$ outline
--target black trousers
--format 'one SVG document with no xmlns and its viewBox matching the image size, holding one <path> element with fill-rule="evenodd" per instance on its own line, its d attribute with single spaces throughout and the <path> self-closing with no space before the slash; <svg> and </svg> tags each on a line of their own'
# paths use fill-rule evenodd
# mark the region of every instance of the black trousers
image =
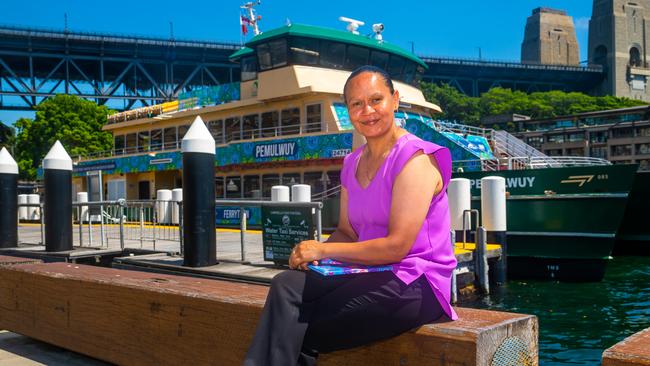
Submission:
<svg viewBox="0 0 650 366">
<path fill-rule="evenodd" d="M 407 286 L 390 271 L 350 275 L 325 277 L 311 271 L 288 270 L 273 277 L 266 302 L 252 342 L 245 358 L 244 365 L 316 365 L 317 354 L 355 347 L 394 336 L 437 319 L 444 313 L 424 276 Z"/>
</svg>

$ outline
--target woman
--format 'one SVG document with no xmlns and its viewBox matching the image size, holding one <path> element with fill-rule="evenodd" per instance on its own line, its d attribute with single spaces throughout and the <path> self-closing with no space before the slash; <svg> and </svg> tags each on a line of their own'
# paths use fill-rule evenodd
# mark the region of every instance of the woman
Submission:
<svg viewBox="0 0 650 366">
<path fill-rule="evenodd" d="M 367 143 L 345 158 L 341 174 L 341 204 L 338 228 L 325 243 L 304 240 L 295 247 L 289 259 L 289 267 L 296 270 L 286 271 L 274 277 L 255 336 L 245 359 L 245 365 L 315 365 L 317 354 L 353 347 L 394 336 L 445 315 L 454 320 L 457 316 L 449 304 L 451 272 L 457 264 L 449 241 L 450 225 L 446 190 L 451 174 L 451 158 L 448 149 L 421 140 L 395 125 L 394 116 L 399 104 L 399 96 L 386 72 L 376 67 L 365 66 L 353 71 L 344 86 L 344 97 L 354 129 L 366 138 Z M 392 271 L 325 277 L 308 270 L 307 265 L 324 258 L 367 265 L 393 264 Z"/>
</svg>

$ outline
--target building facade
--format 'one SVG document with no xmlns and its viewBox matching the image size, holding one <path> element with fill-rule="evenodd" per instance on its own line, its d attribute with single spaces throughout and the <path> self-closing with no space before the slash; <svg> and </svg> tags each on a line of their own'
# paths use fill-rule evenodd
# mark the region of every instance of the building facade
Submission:
<svg viewBox="0 0 650 366">
<path fill-rule="evenodd" d="M 523 63 L 569 65 L 579 65 L 580 61 L 579 56 L 579 51 L 573 19 L 565 11 L 546 8 L 536 8 L 528 18 L 525 29 L 524 38 L 521 49 L 521 62 Z"/>
</svg>

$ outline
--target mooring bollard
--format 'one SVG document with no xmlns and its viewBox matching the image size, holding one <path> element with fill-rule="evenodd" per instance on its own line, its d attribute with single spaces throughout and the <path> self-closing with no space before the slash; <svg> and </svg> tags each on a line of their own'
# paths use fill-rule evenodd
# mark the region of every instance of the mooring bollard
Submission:
<svg viewBox="0 0 650 366">
<path fill-rule="evenodd" d="M 4 146 L 0 152 L 0 248 L 9 248 L 18 246 L 18 236 L 17 232 L 18 224 L 18 200 L 17 191 L 18 169 L 17 163 Z"/>
<path fill-rule="evenodd" d="M 72 160 L 58 139 L 43 160 L 44 182 L 46 192 L 44 201 L 45 227 L 45 244 L 47 252 L 55 252 L 73 250 L 72 223 Z"/>
<path fill-rule="evenodd" d="M 183 225 L 184 265 L 192 267 L 207 266 L 217 264 L 216 252 L 215 201 L 214 180 L 215 170 L 214 166 L 215 148 L 215 141 L 201 118 L 197 116 L 182 141 L 183 181 L 184 186 L 183 203 Z"/>
<path fill-rule="evenodd" d="M 505 178 L 496 176 L 489 176 L 481 179 L 481 210 L 483 226 L 487 232 L 487 241 L 490 242 L 500 244 L 502 252 L 500 259 L 495 265 L 497 283 L 505 283 L 507 271 L 507 237 L 506 206 Z"/>
<path fill-rule="evenodd" d="M 485 294 L 489 294 L 490 291 L 488 270 L 489 270 L 487 258 L 487 247 L 486 230 L 482 227 L 478 227 L 476 233 L 476 237 L 475 262 L 475 272 L 478 277 L 480 290 Z"/>
<path fill-rule="evenodd" d="M 470 230 L 470 221 L 465 219 L 467 218 L 466 211 L 471 210 L 471 195 L 470 180 L 465 178 L 455 178 L 450 180 L 447 191 L 449 199 L 449 204 L 451 223 L 451 227 L 455 232 L 456 236 L 463 239 L 463 248 L 466 241 L 467 230 Z"/>
<path fill-rule="evenodd" d="M 271 195 L 271 201 L 278 202 L 289 202 L 290 200 L 290 194 L 289 187 L 281 185 L 275 185 L 277 186 L 272 186 Z"/>
</svg>

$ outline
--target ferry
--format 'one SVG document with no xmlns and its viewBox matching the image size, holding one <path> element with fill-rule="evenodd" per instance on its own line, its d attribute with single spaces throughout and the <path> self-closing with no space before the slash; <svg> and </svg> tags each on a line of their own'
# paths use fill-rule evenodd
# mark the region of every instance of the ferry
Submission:
<svg viewBox="0 0 650 366">
<path fill-rule="evenodd" d="M 269 199 L 273 185 L 310 184 L 314 200 L 324 201 L 323 226 L 334 228 L 338 218 L 338 196 L 343 158 L 365 142 L 352 128 L 342 94 L 343 85 L 352 70 L 366 64 L 380 66 L 390 74 L 401 99 L 395 122 L 422 138 L 450 148 L 453 157 L 455 176 L 471 179 L 475 206 L 480 209 L 480 177 L 498 174 L 506 178 L 508 194 L 507 205 L 508 233 L 507 242 L 509 275 L 574 280 L 601 280 L 624 214 L 636 167 L 632 165 L 613 165 L 598 159 L 569 160 L 545 156 L 507 133 L 439 121 L 435 117 L 441 108 L 426 100 L 418 85 L 427 65 L 415 55 L 382 39 L 383 24 L 374 24 L 371 37 L 358 33 L 360 22 L 341 17 L 348 24 L 347 31 L 300 24 L 290 24 L 256 35 L 229 58 L 241 68 L 241 81 L 179 94 L 178 100 L 110 115 L 103 129 L 113 134 L 114 148 L 109 152 L 81 158 L 75 162 L 73 183 L 75 191 L 89 191 L 89 174 L 98 174 L 103 178 L 105 199 L 154 199 L 156 190 L 182 187 L 180 142 L 195 117 L 200 115 L 217 142 L 214 185 L 218 199 Z M 218 206 L 217 225 L 239 225 L 239 209 Z M 249 226 L 259 224 L 260 211 L 252 209 L 248 212 Z"/>
</svg>

